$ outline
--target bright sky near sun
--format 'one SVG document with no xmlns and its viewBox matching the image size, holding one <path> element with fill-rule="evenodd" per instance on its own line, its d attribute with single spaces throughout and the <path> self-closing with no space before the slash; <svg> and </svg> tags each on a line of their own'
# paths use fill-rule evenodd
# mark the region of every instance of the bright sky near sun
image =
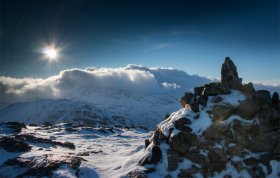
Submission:
<svg viewBox="0 0 280 178">
<path fill-rule="evenodd" d="M 107 0 L 103 1 L 87 0 L 80 1 L 76 0 L 51 0 L 47 1 L 27 0 L 0 0 L 1 26 L 0 41 L 0 75 L 16 77 L 46 77 L 54 75 L 63 69 L 72 68 L 83 68 L 91 66 L 98 67 L 117 67 L 129 64 L 140 64 L 146 66 L 171 67 L 181 69 L 191 74 L 196 74 L 209 77 L 220 78 L 219 71 L 225 56 L 230 56 L 236 64 L 241 77 L 254 82 L 280 82 L 280 32 L 279 25 L 280 21 L 279 12 L 280 2 L 276 0 L 265 1 L 259 0 L 230 0 L 226 1 L 214 0 L 180 1 L 182 0 L 168 1 L 145 0 L 137 1 L 119 1 Z"/>
</svg>

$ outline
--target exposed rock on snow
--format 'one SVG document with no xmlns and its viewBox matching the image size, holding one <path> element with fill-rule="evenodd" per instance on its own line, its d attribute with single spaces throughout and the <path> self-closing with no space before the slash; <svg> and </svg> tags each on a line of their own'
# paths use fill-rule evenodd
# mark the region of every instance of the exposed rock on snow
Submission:
<svg viewBox="0 0 280 178">
<path fill-rule="evenodd" d="M 162 156 L 157 163 L 151 161 L 141 162 L 141 166 L 147 169 L 155 168 L 155 172 L 145 174 L 149 177 L 257 177 L 272 177 L 276 175 L 280 176 L 280 113 L 278 109 L 279 101 L 279 96 L 276 92 L 271 99 L 270 92 L 262 90 L 256 92 L 252 84 L 242 84 L 233 61 L 227 57 L 222 67 L 221 73 L 222 77 L 221 83 L 211 83 L 194 89 L 194 93 L 187 93 L 181 98 L 180 102 L 183 108 L 173 113 L 158 125 L 152 136 L 149 140 L 149 144 L 143 154 L 146 160 L 151 160 L 154 156 L 151 150 L 155 147 L 161 149 Z"/>
</svg>

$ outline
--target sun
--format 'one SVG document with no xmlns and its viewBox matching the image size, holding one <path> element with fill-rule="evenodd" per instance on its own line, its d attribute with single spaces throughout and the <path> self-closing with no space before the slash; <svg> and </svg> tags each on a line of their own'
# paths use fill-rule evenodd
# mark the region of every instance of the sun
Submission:
<svg viewBox="0 0 280 178">
<path fill-rule="evenodd" d="M 52 46 L 49 46 L 43 49 L 43 53 L 47 59 L 51 61 L 59 59 L 58 58 L 58 54 L 59 52 L 57 48 L 56 50 L 56 48 Z"/>
</svg>

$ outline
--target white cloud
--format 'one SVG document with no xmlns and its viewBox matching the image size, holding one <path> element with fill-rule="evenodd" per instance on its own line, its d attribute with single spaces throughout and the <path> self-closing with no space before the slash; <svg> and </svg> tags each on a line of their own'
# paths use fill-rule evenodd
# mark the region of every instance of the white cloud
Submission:
<svg viewBox="0 0 280 178">
<path fill-rule="evenodd" d="M 190 75 L 183 71 L 170 68 L 149 68 L 138 65 L 127 65 L 129 66 L 118 68 L 99 68 L 71 69 L 62 71 L 57 75 L 45 79 L 39 78 L 22 78 L 0 77 L 0 108 L 1 108 L 13 103 L 27 101 L 31 101 L 39 99 L 70 99 L 89 102 L 91 103 L 108 102 L 109 101 L 96 101 L 97 96 L 109 96 L 116 99 L 116 101 L 121 97 L 135 97 L 142 98 L 148 96 L 157 95 L 166 96 L 166 95 L 178 98 L 184 94 L 184 92 L 191 90 L 195 87 L 213 81 L 211 79 L 194 75 Z M 276 91 L 280 92 L 280 86 L 271 86 L 256 84 L 256 89 L 267 89 L 272 92 Z"/>
</svg>

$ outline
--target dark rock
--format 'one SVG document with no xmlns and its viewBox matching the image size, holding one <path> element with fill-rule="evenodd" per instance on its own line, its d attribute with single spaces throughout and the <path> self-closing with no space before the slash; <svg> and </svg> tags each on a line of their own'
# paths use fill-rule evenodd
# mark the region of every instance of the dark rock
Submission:
<svg viewBox="0 0 280 178">
<path fill-rule="evenodd" d="M 268 152 L 273 153 L 274 148 L 279 144 L 280 137 L 280 133 L 279 131 L 275 131 L 273 132 L 263 133 L 256 137 L 252 139 L 251 149 L 253 151 L 264 152 Z"/>
<path fill-rule="evenodd" d="M 210 161 L 210 162 L 214 163 L 219 162 L 226 162 L 227 158 L 226 154 L 224 154 L 223 150 L 216 148 L 211 148 L 208 153 L 208 157 Z"/>
<path fill-rule="evenodd" d="M 261 111 L 260 115 L 260 119 L 262 126 L 266 126 L 268 130 L 269 129 L 270 130 L 269 128 L 275 129 L 273 128 L 278 127 L 280 126 L 280 114 L 275 108 L 271 107 L 263 107 L 263 109 Z"/>
<path fill-rule="evenodd" d="M 245 147 L 241 144 L 237 143 L 235 143 L 235 146 L 228 147 L 226 151 L 226 155 L 227 154 L 230 156 L 243 156 Z"/>
<path fill-rule="evenodd" d="M 280 154 L 280 142 L 278 142 L 278 143 L 275 147 L 273 151 L 273 153 L 278 154 Z"/>
<path fill-rule="evenodd" d="M 214 140 L 208 139 L 204 139 L 206 140 L 201 140 L 197 145 L 198 148 L 201 149 L 207 149 L 207 150 L 214 146 L 215 142 Z"/>
<path fill-rule="evenodd" d="M 191 128 L 188 126 L 183 126 L 185 127 L 182 127 L 178 130 L 182 131 L 187 132 L 192 132 L 192 128 Z"/>
<path fill-rule="evenodd" d="M 219 172 L 223 171 L 226 167 L 226 162 L 220 161 L 221 162 L 217 162 L 206 164 L 204 168 L 204 177 L 210 177 L 214 176 L 215 171 L 216 172 Z"/>
<path fill-rule="evenodd" d="M 8 122 L 6 123 L 0 123 L 1 129 L 0 128 L 0 133 L 6 134 L 9 133 L 11 134 L 16 133 L 20 133 L 23 128 L 27 128 L 26 127 L 24 123 L 14 122 Z"/>
<path fill-rule="evenodd" d="M 203 95 L 199 97 L 198 102 L 199 104 L 205 107 L 207 106 L 208 98 L 208 96 L 207 95 Z"/>
<path fill-rule="evenodd" d="M 243 79 L 239 78 L 236 66 L 235 65 L 232 60 L 228 57 L 226 57 L 224 62 L 222 66 L 221 73 L 221 81 L 224 86 L 228 86 L 230 89 L 233 85 L 238 84 L 242 84 L 242 80 Z"/>
<path fill-rule="evenodd" d="M 179 132 L 178 134 L 170 138 L 170 146 L 172 150 L 176 151 L 181 154 L 185 153 L 188 149 L 189 148 L 194 145 L 197 144 L 198 139 L 196 135 L 189 132 Z"/>
<path fill-rule="evenodd" d="M 53 125 L 53 124 L 49 122 L 45 122 L 43 126 L 44 127 L 52 127 Z"/>
<path fill-rule="evenodd" d="M 155 145 L 160 145 L 160 142 L 168 140 L 166 136 L 159 130 L 161 129 L 157 129 L 154 131 L 153 138 L 152 139 Z"/>
<path fill-rule="evenodd" d="M 59 142 L 53 142 L 54 145 L 57 145 L 71 149 L 75 149 L 75 145 L 73 143 L 69 142 L 63 142 L 65 143 Z"/>
<path fill-rule="evenodd" d="M 243 126 L 239 120 L 234 120 L 233 123 L 232 129 L 234 130 L 233 137 L 234 141 L 237 143 L 239 143 L 248 148 L 250 145 L 249 137 L 248 132 Z"/>
<path fill-rule="evenodd" d="M 7 151 L 12 152 L 26 152 L 30 150 L 31 150 L 31 146 L 30 146 L 21 140 L 19 139 L 17 139 L 13 137 L 3 137 L 1 138 L 0 139 L 0 147 L 1 147 Z"/>
<path fill-rule="evenodd" d="M 89 152 L 87 151 L 85 152 L 83 152 L 77 153 L 77 156 L 89 156 Z"/>
<path fill-rule="evenodd" d="M 183 126 L 192 124 L 190 123 L 192 122 L 188 119 L 184 117 L 183 117 L 179 119 L 174 122 L 174 124 L 176 128 L 177 129 L 179 129 Z"/>
<path fill-rule="evenodd" d="M 40 156 L 33 158 L 34 157 L 27 158 L 23 158 L 19 157 L 12 159 L 9 160 L 4 163 L 5 166 L 19 166 L 25 168 L 26 170 L 25 172 L 20 174 L 21 175 L 17 175 L 17 177 L 52 177 L 52 172 L 58 169 L 61 165 L 65 164 L 69 166 L 70 168 L 74 169 L 78 169 L 82 161 L 86 161 L 84 159 L 79 157 L 60 156 L 46 155 L 42 155 L 44 156 Z"/>
<path fill-rule="evenodd" d="M 257 165 L 259 163 L 258 159 L 257 159 L 253 157 L 249 157 L 251 158 L 247 158 L 243 160 L 244 163 L 249 166 Z"/>
<path fill-rule="evenodd" d="M 185 142 L 181 140 L 179 136 L 180 135 L 176 135 L 172 137 L 170 137 L 170 145 L 171 149 L 179 153 L 185 153 L 188 149 L 189 147 L 183 143 Z"/>
<path fill-rule="evenodd" d="M 150 144 L 150 143 L 149 139 L 145 139 L 145 150 Z"/>
<path fill-rule="evenodd" d="M 229 127 L 229 126 L 221 124 L 217 122 L 218 123 L 214 123 L 207 128 L 203 133 L 203 136 L 209 139 L 219 140 L 225 138 L 227 131 L 228 133 Z"/>
<path fill-rule="evenodd" d="M 260 112 L 260 107 L 259 103 L 255 100 L 246 100 L 248 101 L 241 102 L 239 106 L 236 109 L 236 114 L 244 118 L 249 119 L 253 119 L 256 115 L 256 114 Z"/>
<path fill-rule="evenodd" d="M 272 97 L 271 101 L 273 105 L 277 105 L 280 101 L 279 100 L 279 94 L 276 92 L 274 92 L 272 96 Z"/>
<path fill-rule="evenodd" d="M 194 94 L 197 96 L 202 96 L 203 90 L 204 90 L 204 86 L 200 87 L 195 87 L 194 90 Z"/>
<path fill-rule="evenodd" d="M 193 110 L 191 111 L 198 112 L 199 112 L 199 106 L 198 101 L 196 97 L 196 95 L 187 92 L 186 94 L 185 92 L 184 98 L 183 96 L 180 100 L 180 102 L 183 108 L 190 108 Z"/>
<path fill-rule="evenodd" d="M 230 90 L 219 83 L 208 83 L 210 84 L 206 84 L 204 87 L 204 89 L 202 95 L 203 96 L 214 96 L 219 95 L 230 94 L 231 92 Z"/>
<path fill-rule="evenodd" d="M 262 103 L 263 104 L 267 103 L 270 104 L 271 102 L 271 96 L 269 91 L 265 90 L 259 90 L 255 92 L 254 91 L 254 96 L 258 102 Z"/>
<path fill-rule="evenodd" d="M 271 164 L 270 163 L 271 160 L 275 160 L 280 161 L 280 154 L 278 153 L 274 154 L 276 153 L 267 153 L 260 155 L 260 162 L 265 165 L 267 166 Z"/>
<path fill-rule="evenodd" d="M 137 171 L 133 171 L 129 173 L 128 173 L 127 177 L 128 175 L 128 178 L 147 178 L 147 177 L 143 172 L 139 171 L 135 170 Z"/>
<path fill-rule="evenodd" d="M 185 169 L 180 169 L 180 171 L 178 175 L 178 178 L 194 178 L 194 175 L 198 173 L 201 173 L 202 171 L 201 169 L 193 165 L 191 168 L 184 170 Z"/>
<path fill-rule="evenodd" d="M 178 158 L 180 158 L 178 153 L 175 151 L 168 149 L 167 152 L 168 167 L 168 171 L 172 171 L 176 170 L 177 167 L 180 159 Z"/>
<path fill-rule="evenodd" d="M 196 95 L 195 95 L 191 93 L 188 92 L 186 93 L 185 94 L 180 100 L 180 102 L 183 108 L 184 108 L 186 104 L 191 104 L 195 102 L 196 102 L 197 98 L 196 100 Z"/>
<path fill-rule="evenodd" d="M 75 145 L 74 144 L 70 142 L 66 142 L 62 143 L 63 142 L 54 141 L 49 139 L 36 137 L 32 135 L 26 134 L 22 134 L 14 136 L 19 139 L 24 140 L 35 143 L 43 143 L 50 144 L 54 146 L 56 145 L 64 147 L 71 149 L 75 149 Z"/>
<path fill-rule="evenodd" d="M 199 112 L 199 104 L 197 100 L 196 102 L 190 105 L 191 110 L 196 113 Z"/>
<path fill-rule="evenodd" d="M 162 156 L 162 152 L 159 146 L 154 145 L 152 148 L 152 155 L 150 161 L 151 164 L 156 164 L 161 160 Z"/>
<path fill-rule="evenodd" d="M 255 90 L 253 85 L 250 81 L 250 83 L 242 85 L 240 84 L 234 86 L 233 89 L 241 91 L 241 92 L 249 98 L 252 98 L 254 94 Z"/>
<path fill-rule="evenodd" d="M 233 115 L 235 111 L 233 106 L 228 104 L 226 105 L 214 105 L 212 112 L 213 113 L 213 117 L 214 121 L 222 121 L 226 120 L 229 116 Z"/>
<path fill-rule="evenodd" d="M 205 157 L 201 154 L 196 152 L 190 151 L 187 152 L 183 155 L 188 159 L 195 163 L 199 164 L 203 164 L 201 165 L 205 164 Z"/>
</svg>

